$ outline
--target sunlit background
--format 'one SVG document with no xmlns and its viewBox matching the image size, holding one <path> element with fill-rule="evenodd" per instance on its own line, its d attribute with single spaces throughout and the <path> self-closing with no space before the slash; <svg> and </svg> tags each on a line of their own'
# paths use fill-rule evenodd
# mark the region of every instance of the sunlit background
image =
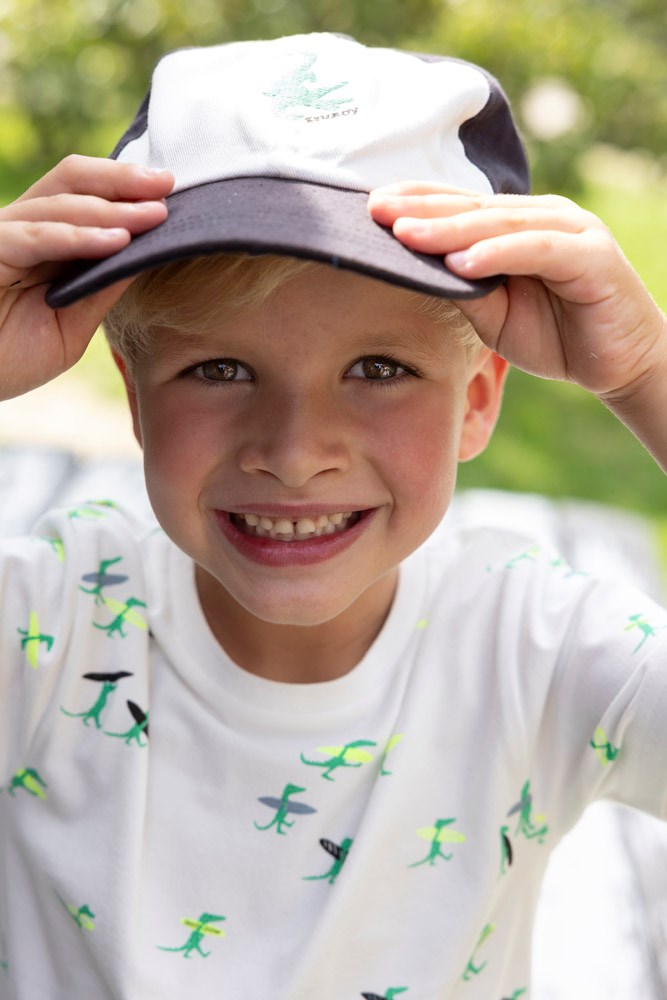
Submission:
<svg viewBox="0 0 667 1000">
<path fill-rule="evenodd" d="M 27 0 L 0 0 L 0 201 L 9 201 L 62 156 L 72 151 L 104 155 L 110 151 L 141 101 L 157 56 L 175 47 L 312 30 L 344 31 L 368 42 L 452 54 L 481 63 L 498 76 L 511 98 L 533 162 L 535 191 L 564 193 L 579 200 L 605 219 L 663 309 L 667 306 L 667 153 L 667 19 L 663 0 L 511 0 L 321 0 L 307 5 L 296 0 Z M 497 437 L 485 456 L 461 470 L 461 486 L 487 486 L 590 498 L 643 511 L 662 525 L 665 508 L 665 479 L 626 431 L 595 401 L 567 384 L 547 384 L 513 372 Z M 0 440 L 31 440 L 38 435 L 65 436 L 74 450 L 130 448 L 128 423 L 119 415 L 121 388 L 100 341 L 76 370 L 43 392 L 44 405 L 20 400 L 0 418 Z M 80 406 L 96 407 L 101 419 L 80 420 Z"/>
</svg>

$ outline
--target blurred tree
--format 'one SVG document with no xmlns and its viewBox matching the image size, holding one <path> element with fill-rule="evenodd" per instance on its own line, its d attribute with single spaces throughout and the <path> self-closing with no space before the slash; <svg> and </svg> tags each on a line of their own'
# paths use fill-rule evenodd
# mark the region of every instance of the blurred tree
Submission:
<svg viewBox="0 0 667 1000">
<path fill-rule="evenodd" d="M 436 51 L 447 51 L 485 66 L 499 78 L 511 98 L 530 147 L 536 189 L 571 192 L 578 187 L 577 155 L 594 142 L 606 142 L 624 148 L 642 149 L 664 159 L 667 148 L 667 23 L 664 0 L 539 0 L 514 0 L 510 6 L 493 0 L 444 0 L 439 18 L 427 35 L 414 32 L 411 43 Z M 556 134 L 548 129 L 551 108 L 546 101 L 542 113 L 527 114 L 533 89 L 546 80 L 566 85 L 579 100 L 579 113 L 572 116 L 571 127 Z"/>
<path fill-rule="evenodd" d="M 17 192 L 65 154 L 74 151 L 105 155 L 145 94 L 154 63 L 166 51 L 185 46 L 319 30 L 348 33 L 372 44 L 394 44 L 409 31 L 427 30 L 440 7 L 440 0 L 412 0 L 404 4 L 389 0 L 322 0 L 314 5 L 292 0 L 143 0 L 4 0 L 0 8 L 0 187 L 8 196 Z"/>
<path fill-rule="evenodd" d="M 498 76 L 512 99 L 529 143 L 538 189 L 577 190 L 577 154 L 594 142 L 607 142 L 664 156 L 667 145 L 667 20 L 662 0 L 514 0 L 511 5 L 486 0 L 332 0 L 196 0 L 7 0 L 0 5 L 0 188 L 10 197 L 68 151 L 107 154 L 144 93 L 155 61 L 165 51 L 182 46 L 316 30 L 343 31 L 373 44 L 404 44 L 420 50 L 449 52 L 482 64 Z M 565 101 L 570 103 L 570 123 L 561 120 Z M 556 86 L 561 87 L 561 106 L 558 112 Z"/>
</svg>

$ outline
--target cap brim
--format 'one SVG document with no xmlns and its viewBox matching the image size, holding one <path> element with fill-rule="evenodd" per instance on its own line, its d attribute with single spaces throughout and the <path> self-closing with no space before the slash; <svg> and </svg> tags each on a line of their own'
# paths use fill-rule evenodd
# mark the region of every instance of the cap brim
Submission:
<svg viewBox="0 0 667 1000">
<path fill-rule="evenodd" d="M 389 230 L 373 222 L 367 210 L 368 193 L 280 178 L 242 177 L 216 181 L 168 196 L 169 215 L 166 221 L 154 229 L 135 237 L 127 247 L 107 259 L 78 262 L 51 285 L 45 298 L 49 306 L 56 308 L 67 306 L 122 279 L 174 261 L 221 252 L 272 253 L 321 261 L 430 295 L 464 299 L 485 296 L 503 281 L 502 275 L 470 282 L 448 271 L 441 256 L 414 253 L 402 245 Z"/>
</svg>

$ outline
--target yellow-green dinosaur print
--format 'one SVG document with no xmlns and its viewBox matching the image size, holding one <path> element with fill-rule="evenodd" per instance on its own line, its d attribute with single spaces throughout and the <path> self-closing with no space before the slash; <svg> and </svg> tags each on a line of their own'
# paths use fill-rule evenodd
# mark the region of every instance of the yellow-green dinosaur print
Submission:
<svg viewBox="0 0 667 1000">
<path fill-rule="evenodd" d="M 372 762 L 373 756 L 363 747 L 375 747 L 377 743 L 367 740 L 357 740 L 342 746 L 321 747 L 317 748 L 318 752 L 329 756 L 326 761 L 315 761 L 307 759 L 301 752 L 301 761 L 308 766 L 323 768 L 322 777 L 327 780 L 332 781 L 331 773 L 339 768 L 359 768 L 365 763 Z"/>
<path fill-rule="evenodd" d="M 391 737 L 386 746 L 382 755 L 381 762 L 380 775 L 385 776 L 392 775 L 391 771 L 385 768 L 386 759 L 393 748 L 401 742 L 403 738 L 403 734 L 396 734 Z"/>
<path fill-rule="evenodd" d="M 63 540 L 59 537 L 43 536 L 38 536 L 49 545 L 60 563 L 63 563 L 65 559 L 65 552 Z"/>
<path fill-rule="evenodd" d="M 39 646 L 45 645 L 48 653 L 52 648 L 55 640 L 54 636 L 41 633 L 37 612 L 32 611 L 29 616 L 29 620 L 27 629 L 18 628 L 17 631 L 23 637 L 20 641 L 21 648 L 25 653 L 27 661 L 33 669 L 37 669 L 39 665 Z"/>
<path fill-rule="evenodd" d="M 486 924 L 481 933 L 476 944 L 471 957 L 468 962 L 462 977 L 464 981 L 469 981 L 473 976 L 477 976 L 483 971 L 487 964 L 486 960 L 477 965 L 477 953 L 493 931 L 495 930 L 495 925 L 491 924 Z"/>
<path fill-rule="evenodd" d="M 595 731 L 593 738 L 589 742 L 590 747 L 594 749 L 599 761 L 604 768 L 611 762 L 615 761 L 619 753 L 621 748 L 613 746 L 608 740 L 604 731 L 600 726 Z"/>
<path fill-rule="evenodd" d="M 16 791 L 22 789 L 33 796 L 43 800 L 47 798 L 46 794 L 44 790 L 48 788 L 47 784 L 35 768 L 23 768 L 16 772 L 13 776 L 7 789 L 10 796 L 15 797 Z"/>
<path fill-rule="evenodd" d="M 101 600 L 102 605 L 112 612 L 115 616 L 109 624 L 105 625 L 93 622 L 94 627 L 107 633 L 110 638 L 117 634 L 124 639 L 127 634 L 122 626 L 129 624 L 143 631 L 148 631 L 147 623 L 140 613 L 134 610 L 139 607 L 147 607 L 146 603 L 134 597 L 129 597 L 125 603 L 105 596 Z"/>
<path fill-rule="evenodd" d="M 72 919 L 80 929 L 90 932 L 94 931 L 95 927 L 94 921 L 95 915 L 87 904 L 79 907 L 73 904 L 68 904 L 57 892 L 56 894 L 61 904 Z"/>
<path fill-rule="evenodd" d="M 462 843 L 466 841 L 466 836 L 458 831 L 449 828 L 451 824 L 455 822 L 455 818 L 448 818 L 444 819 L 437 819 L 432 827 L 421 828 L 417 830 L 417 837 L 431 841 L 428 854 L 421 860 L 407 866 L 411 868 L 427 864 L 431 866 L 435 865 L 439 857 L 449 862 L 454 854 L 445 854 L 442 850 L 442 843 Z"/>
<path fill-rule="evenodd" d="M 180 923 L 189 928 L 191 932 L 186 942 L 181 947 L 170 947 L 156 946 L 161 950 L 166 952 L 181 953 L 185 959 L 189 959 L 194 952 L 204 958 L 209 957 L 211 953 L 203 950 L 201 944 L 205 936 L 224 937 L 226 933 L 221 929 L 211 925 L 224 921 L 226 917 L 205 912 L 196 920 L 185 918 Z"/>
<path fill-rule="evenodd" d="M 68 511 L 68 518 L 76 520 L 98 520 L 107 516 L 109 509 L 116 509 L 118 505 L 109 500 L 100 500 L 98 501 L 89 501 Z"/>
</svg>

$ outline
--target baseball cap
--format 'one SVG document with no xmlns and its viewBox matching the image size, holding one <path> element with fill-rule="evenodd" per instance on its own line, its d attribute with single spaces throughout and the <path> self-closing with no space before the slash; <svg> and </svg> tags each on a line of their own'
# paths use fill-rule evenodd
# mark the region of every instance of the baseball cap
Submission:
<svg viewBox="0 0 667 1000">
<path fill-rule="evenodd" d="M 441 256 L 416 253 L 403 246 L 388 229 L 374 222 L 367 211 L 367 194 L 375 187 L 406 180 L 438 182 L 481 193 L 526 193 L 529 188 L 527 160 L 506 96 L 497 81 L 484 70 L 464 60 L 364 45 L 348 37 L 323 32 L 258 41 L 245 41 L 174 51 L 161 59 L 154 70 L 150 91 L 111 156 L 121 161 L 170 170 L 176 178 L 166 222 L 133 238 L 130 244 L 105 260 L 80 261 L 52 284 L 45 299 L 53 308 L 68 305 L 116 281 L 176 260 L 219 252 L 273 253 L 322 261 L 431 295 L 469 299 L 489 293 L 503 278 L 466 280 L 447 270 Z"/>
</svg>

